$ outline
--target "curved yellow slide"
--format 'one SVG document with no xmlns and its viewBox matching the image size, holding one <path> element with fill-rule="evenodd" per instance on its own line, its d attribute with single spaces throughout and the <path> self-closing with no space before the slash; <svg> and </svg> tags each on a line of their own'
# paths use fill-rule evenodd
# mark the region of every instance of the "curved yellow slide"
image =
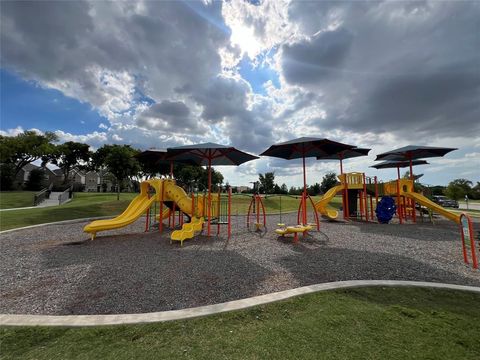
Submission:
<svg viewBox="0 0 480 360">
<path fill-rule="evenodd" d="M 435 212 L 459 224 L 460 222 L 460 215 L 447 210 L 439 205 L 433 202 L 419 193 L 411 192 L 404 192 L 404 196 L 414 199 L 415 202 L 430 209 Z"/>
<path fill-rule="evenodd" d="M 201 226 L 203 222 L 201 215 L 203 211 L 203 203 L 198 198 L 194 209 L 192 209 L 192 200 L 181 187 L 177 186 L 174 180 L 151 179 L 141 183 L 141 193 L 136 197 L 132 201 L 124 212 L 120 215 L 112 219 L 100 220 L 94 221 L 84 227 L 84 231 L 91 234 L 93 240 L 97 232 L 115 229 L 129 225 L 135 221 L 150 208 L 153 203 L 160 200 L 160 196 L 163 190 L 163 201 L 172 201 L 176 203 L 179 209 L 191 217 L 193 223 L 187 223 L 183 225 L 187 231 L 182 231 L 182 236 L 175 235 L 174 241 L 179 237 L 183 240 L 189 238 L 193 237 L 195 231 L 201 230 Z M 155 194 L 150 198 L 148 193 L 149 187 L 155 188 Z M 169 216 L 170 210 L 163 212 L 163 219 Z"/>
<path fill-rule="evenodd" d="M 197 204 L 196 209 L 192 209 L 192 200 L 181 187 L 177 186 L 172 182 L 164 182 L 166 197 L 174 201 L 183 212 L 190 215 L 191 219 L 190 223 L 184 223 L 181 229 L 173 231 L 171 235 L 171 241 L 180 241 L 182 247 L 183 245 L 183 241 L 195 237 L 195 232 L 202 231 L 204 220 L 201 216 L 203 207 L 201 203 Z"/>
<path fill-rule="evenodd" d="M 92 222 L 84 227 L 84 231 L 91 234 L 92 239 L 95 237 L 97 232 L 102 231 L 114 229 L 126 226 L 132 223 L 140 217 L 152 204 L 156 200 L 155 197 L 148 198 L 148 194 L 141 194 L 134 198 L 125 211 L 120 215 L 113 219 L 97 220 Z"/>
<path fill-rule="evenodd" d="M 197 203 L 195 214 L 192 208 L 192 201 L 191 197 L 187 195 L 183 188 L 176 185 L 174 181 L 170 180 L 163 181 L 164 191 L 164 195 L 165 199 L 175 202 L 182 211 L 190 216 L 199 216 L 202 212 L 202 207 L 200 203 Z"/>
<path fill-rule="evenodd" d="M 328 206 L 329 202 L 334 198 L 337 193 L 343 190 L 343 185 L 340 184 L 329 189 L 319 201 L 315 203 L 315 207 L 316 211 L 322 215 L 327 217 L 333 220 L 338 217 L 338 211 L 332 207 Z"/>
</svg>

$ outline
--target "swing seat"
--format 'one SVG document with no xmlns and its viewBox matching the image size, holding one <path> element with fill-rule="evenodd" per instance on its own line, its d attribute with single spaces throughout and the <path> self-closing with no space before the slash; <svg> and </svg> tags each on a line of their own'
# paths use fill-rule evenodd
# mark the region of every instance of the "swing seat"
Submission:
<svg viewBox="0 0 480 360">
<path fill-rule="evenodd" d="M 277 223 L 277 226 L 281 227 L 285 227 L 286 225 L 283 223 Z"/>
<path fill-rule="evenodd" d="M 304 233 L 313 229 L 314 228 L 310 225 L 302 226 L 304 225 L 298 225 L 294 226 L 290 226 L 283 228 L 274 230 L 279 235 L 293 234 L 300 233 Z"/>
</svg>

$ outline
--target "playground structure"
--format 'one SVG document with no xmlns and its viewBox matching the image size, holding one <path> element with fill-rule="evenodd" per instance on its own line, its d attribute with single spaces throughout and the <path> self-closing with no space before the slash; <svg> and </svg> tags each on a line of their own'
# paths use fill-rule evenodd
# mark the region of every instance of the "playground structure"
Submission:
<svg viewBox="0 0 480 360">
<path fill-rule="evenodd" d="M 162 232 L 164 227 L 163 220 L 168 219 L 168 226 L 174 229 L 171 234 L 171 241 L 179 241 L 183 246 L 183 241 L 193 238 L 197 232 L 201 231 L 206 218 L 210 213 L 211 225 L 217 225 L 217 235 L 219 234 L 221 225 L 227 225 L 228 237 L 230 237 L 231 229 L 231 191 L 229 190 L 226 196 L 220 192 L 209 197 L 204 194 L 200 195 L 190 194 L 190 196 L 172 179 L 150 179 L 141 183 L 139 195 L 133 199 L 125 211 L 114 219 L 94 221 L 84 227 L 84 231 L 91 234 L 92 241 L 98 232 L 124 227 L 134 222 L 145 213 L 146 219 L 145 232 L 153 229 L 156 220 L 158 225 L 158 232 Z M 180 229 L 175 230 L 177 218 Z M 184 221 L 187 216 L 187 222 Z"/>
<path fill-rule="evenodd" d="M 397 214 L 400 224 L 409 219 L 415 222 L 415 209 L 413 204 L 416 203 L 428 209 L 433 212 L 437 213 L 458 224 L 460 223 L 460 215 L 450 211 L 433 202 L 421 194 L 414 191 L 414 185 L 413 180 L 407 179 L 399 179 L 384 183 L 378 182 L 376 177 L 366 177 L 364 173 L 351 172 L 353 173 L 345 173 L 338 176 L 340 184 L 333 187 L 326 192 L 322 199 L 315 203 L 315 208 L 317 212 L 326 217 L 333 220 L 338 219 L 338 211 L 328 205 L 338 193 L 342 192 L 342 205 L 344 219 L 348 219 L 355 216 L 366 221 L 374 221 L 374 197 L 376 205 L 379 201 L 379 197 L 390 196 L 394 198 L 397 209 Z"/>
<path fill-rule="evenodd" d="M 433 211 L 461 226 L 465 263 L 469 262 L 466 254 L 471 250 L 471 262 L 476 269 L 478 266 L 473 239 L 473 227 L 468 216 L 447 210 L 415 191 L 412 165 L 425 162 L 414 160 L 414 156 L 437 157 L 440 151 L 450 151 L 454 149 L 409 146 L 402 150 L 408 149 L 410 172 L 410 179 L 400 179 L 399 167 L 403 164 L 395 159 L 391 165 L 388 159 L 376 168 L 397 167 L 398 179 L 384 183 L 377 181 L 377 177 L 367 177 L 365 173 L 357 172 L 343 173 L 342 159 L 366 155 L 370 149 L 361 149 L 345 144 L 333 142 L 327 139 L 307 138 L 301 138 L 274 145 L 262 154 L 288 160 L 302 158 L 303 168 L 303 188 L 297 213 L 297 224 L 288 226 L 282 222 L 281 196 L 280 200 L 280 220 L 275 233 L 281 236 L 293 234 L 294 242 L 298 242 L 298 234 L 306 235 L 310 231 L 320 229 L 319 214 L 333 220 L 338 218 L 339 212 L 329 204 L 339 192 L 342 196 L 342 209 L 344 219 L 356 218 L 367 222 L 374 221 L 374 211 L 380 223 L 388 223 L 396 213 L 400 224 L 410 219 L 415 223 L 416 219 L 417 203 L 421 214 L 428 208 L 431 220 Z M 146 213 L 145 232 L 157 228 L 161 234 L 165 226 L 171 227 L 170 242 L 179 241 L 182 247 L 184 241 L 192 238 L 202 231 L 206 222 L 207 236 L 211 236 L 211 226 L 217 225 L 217 237 L 222 225 L 227 225 L 228 239 L 231 235 L 231 191 L 211 193 L 211 168 L 213 164 L 222 165 L 237 165 L 257 158 L 234 148 L 210 143 L 173 148 L 171 156 L 168 151 L 151 152 L 147 155 L 168 162 L 170 166 L 170 179 L 151 179 L 141 183 L 141 191 L 122 214 L 113 219 L 95 221 L 85 226 L 84 231 L 91 234 L 91 239 L 95 238 L 98 232 L 120 228 L 129 225 Z M 315 156 L 319 159 L 340 159 L 339 184 L 329 189 L 321 199 L 315 203 L 307 191 L 306 181 L 305 158 Z M 188 194 L 173 179 L 173 161 L 187 162 L 208 167 L 208 194 Z M 246 218 L 247 229 L 253 223 L 256 231 L 266 230 L 266 212 L 263 200 L 267 196 L 261 196 L 254 187 Z M 308 222 L 307 205 L 308 201 L 312 204 L 314 222 Z M 412 156 L 413 148 L 421 153 Z M 163 224 L 168 218 L 168 225 Z M 430 155 L 420 152 L 428 151 Z"/>
<path fill-rule="evenodd" d="M 342 192 L 342 206 L 344 219 L 347 220 L 352 217 L 356 217 L 368 221 L 374 221 L 373 215 L 374 211 L 373 202 L 373 196 L 376 204 L 378 201 L 378 186 L 376 177 L 372 178 L 366 177 L 364 173 L 354 172 L 350 173 L 343 173 L 338 176 L 340 184 L 333 187 L 326 192 L 322 199 L 315 203 L 315 208 L 317 212 L 329 219 L 334 220 L 338 218 L 338 211 L 329 205 L 338 192 Z"/>
</svg>

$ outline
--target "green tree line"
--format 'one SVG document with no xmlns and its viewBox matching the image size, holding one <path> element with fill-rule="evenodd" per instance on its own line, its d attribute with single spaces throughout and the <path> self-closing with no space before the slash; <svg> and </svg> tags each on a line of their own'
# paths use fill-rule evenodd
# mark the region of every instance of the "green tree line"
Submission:
<svg viewBox="0 0 480 360">
<path fill-rule="evenodd" d="M 155 163 L 138 160 L 135 156 L 142 151 L 128 145 L 104 145 L 93 152 L 88 144 L 70 141 L 59 144 L 57 136 L 51 132 L 46 132 L 42 134 L 32 131 L 26 131 L 15 136 L 0 136 L 0 182 L 1 190 L 12 190 L 15 185 L 15 179 L 24 166 L 40 159 L 43 168 L 49 163 L 57 166 L 62 170 L 65 186 L 71 181 L 68 176 L 72 169 L 77 169 L 87 171 L 96 171 L 105 170 L 112 175 L 118 193 L 127 180 L 137 185 L 141 179 L 170 174 L 170 168 L 168 164 Z M 207 188 L 208 175 L 206 169 L 200 166 L 175 164 L 174 169 L 176 181 L 190 190 L 196 189 L 201 191 Z M 30 177 L 25 185 L 29 188 L 34 190 L 45 185 L 45 172 L 41 169 L 30 171 Z M 212 184 L 216 187 L 223 183 L 223 176 L 220 172 L 213 170 L 212 175 Z"/>
</svg>

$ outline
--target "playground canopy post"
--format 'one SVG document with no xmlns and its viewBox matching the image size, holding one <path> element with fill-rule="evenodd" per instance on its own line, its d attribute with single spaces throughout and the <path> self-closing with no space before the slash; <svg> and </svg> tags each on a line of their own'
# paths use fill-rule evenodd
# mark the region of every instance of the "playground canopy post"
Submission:
<svg viewBox="0 0 480 360">
<path fill-rule="evenodd" d="M 302 215 L 301 223 L 306 226 L 307 222 L 307 198 L 312 198 L 307 194 L 306 167 L 305 159 L 308 157 L 316 157 L 336 154 L 342 151 L 354 148 L 356 146 L 341 143 L 324 138 L 306 137 L 299 138 L 284 142 L 271 145 L 267 150 L 260 154 L 262 156 L 267 156 L 276 157 L 288 160 L 297 159 L 302 159 L 303 175 L 303 189 L 301 202 L 299 212 L 298 221 L 300 226 L 300 212 Z M 317 230 L 319 227 L 318 215 L 314 209 Z"/>
<path fill-rule="evenodd" d="M 211 194 L 212 180 L 211 178 L 212 166 L 237 166 L 251 160 L 258 159 L 258 157 L 239 150 L 234 147 L 213 143 L 201 143 L 203 144 L 198 144 L 175 147 L 167 149 L 169 154 L 169 159 L 176 161 L 192 161 L 199 165 L 207 166 L 208 174 L 208 184 L 207 225 L 207 235 L 210 236 L 211 232 L 211 209 L 212 199 Z"/>
<path fill-rule="evenodd" d="M 380 160 L 409 161 L 410 174 L 410 178 L 414 183 L 413 166 L 413 160 L 421 159 L 424 158 L 441 157 L 452 151 L 457 150 L 457 148 L 433 147 L 427 146 L 409 145 L 404 147 L 393 150 L 377 155 L 376 161 Z M 416 222 L 415 202 L 412 199 L 411 203 L 413 215 L 413 221 Z"/>
<path fill-rule="evenodd" d="M 367 156 L 371 149 L 355 147 L 351 149 L 344 149 L 334 154 L 327 154 L 320 156 L 315 157 L 318 160 L 339 160 L 340 164 L 340 175 L 344 174 L 343 173 L 343 160 L 351 158 L 363 156 Z M 345 203 L 348 202 L 348 189 L 344 188 L 342 191 L 342 205 L 343 215 L 344 219 L 348 219 L 348 213 L 347 215 L 348 204 Z"/>
<path fill-rule="evenodd" d="M 424 165 L 430 164 L 424 160 L 396 160 L 398 161 L 392 160 L 387 160 L 376 164 L 370 167 L 377 169 L 397 168 L 397 216 L 398 214 L 400 224 L 402 224 L 404 218 L 406 221 L 406 210 L 404 206 L 402 206 L 402 200 L 400 194 L 400 168 L 410 167 L 411 170 L 413 166 Z M 415 210 L 412 211 L 415 213 Z"/>
</svg>

